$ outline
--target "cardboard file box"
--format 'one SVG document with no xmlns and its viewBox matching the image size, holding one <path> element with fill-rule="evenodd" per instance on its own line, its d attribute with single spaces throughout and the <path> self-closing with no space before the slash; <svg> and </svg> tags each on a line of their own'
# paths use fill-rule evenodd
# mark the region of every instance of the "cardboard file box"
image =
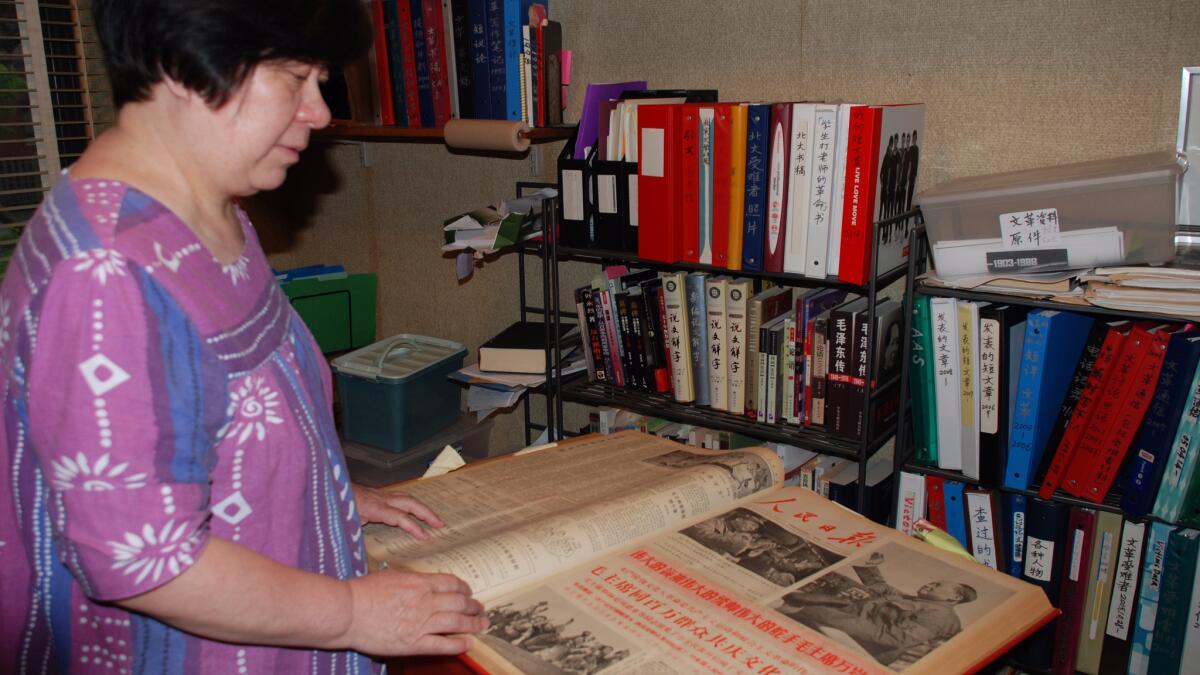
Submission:
<svg viewBox="0 0 1200 675">
<path fill-rule="evenodd" d="M 1174 257 L 1175 214 L 1177 181 L 1184 167 L 1174 152 L 1162 152 L 958 179 L 934 187 L 919 196 L 935 266 L 940 276 L 976 274 L 1052 271 L 1118 264 L 1165 263 Z"/>
</svg>

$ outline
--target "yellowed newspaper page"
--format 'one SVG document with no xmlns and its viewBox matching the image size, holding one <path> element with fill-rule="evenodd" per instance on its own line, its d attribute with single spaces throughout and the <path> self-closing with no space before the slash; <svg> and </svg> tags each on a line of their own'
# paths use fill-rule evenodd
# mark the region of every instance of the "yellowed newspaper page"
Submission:
<svg viewBox="0 0 1200 675">
<path fill-rule="evenodd" d="M 603 556 L 488 603 L 491 626 L 469 655 L 491 672 L 558 673 L 802 673 L 952 673 L 971 668 L 1054 611 L 1039 589 L 876 524 L 807 490 L 791 487 L 747 498 L 721 512 Z"/>
<path fill-rule="evenodd" d="M 712 451 L 693 448 L 633 430 L 605 436 L 590 436 L 531 454 L 484 464 L 435 478 L 407 483 L 396 487 L 422 500 L 448 524 L 440 530 L 431 530 L 432 541 L 420 542 L 395 527 L 367 526 L 365 533 L 368 554 L 375 561 L 418 570 L 449 572 L 462 577 L 483 600 L 653 534 L 717 511 L 746 496 L 768 490 L 783 482 L 783 464 L 771 450 L 763 448 L 734 451 Z"/>
</svg>

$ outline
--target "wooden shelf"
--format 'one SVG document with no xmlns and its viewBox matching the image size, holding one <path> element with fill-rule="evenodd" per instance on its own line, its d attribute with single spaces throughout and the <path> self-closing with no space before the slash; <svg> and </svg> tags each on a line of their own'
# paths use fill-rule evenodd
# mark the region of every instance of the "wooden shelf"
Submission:
<svg viewBox="0 0 1200 675">
<path fill-rule="evenodd" d="M 315 132 L 313 136 L 313 140 L 382 142 L 399 143 L 442 143 L 445 137 L 441 128 L 419 128 L 374 126 L 335 121 L 330 126 Z M 568 140 L 575 131 L 575 124 L 551 127 L 543 127 L 531 129 L 530 136 L 532 144 Z"/>
</svg>

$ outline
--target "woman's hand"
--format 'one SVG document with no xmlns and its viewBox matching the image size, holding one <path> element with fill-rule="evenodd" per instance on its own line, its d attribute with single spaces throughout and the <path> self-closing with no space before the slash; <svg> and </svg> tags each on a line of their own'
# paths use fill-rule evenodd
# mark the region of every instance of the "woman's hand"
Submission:
<svg viewBox="0 0 1200 675">
<path fill-rule="evenodd" d="M 362 524 L 379 523 L 398 527 L 419 540 L 428 540 L 430 535 L 422 527 L 421 522 L 433 528 L 440 528 L 444 526 L 443 521 L 426 506 L 415 498 L 408 495 L 352 484 L 353 493 Z"/>
<path fill-rule="evenodd" d="M 471 638 L 461 634 L 482 632 L 488 628 L 488 621 L 483 615 L 483 606 L 471 597 L 471 592 L 466 583 L 451 575 L 410 573 L 384 569 L 349 581 L 353 600 L 353 618 L 346 636 L 349 646 L 357 651 L 378 656 L 398 656 L 414 654 L 458 654 L 471 648 Z"/>
</svg>

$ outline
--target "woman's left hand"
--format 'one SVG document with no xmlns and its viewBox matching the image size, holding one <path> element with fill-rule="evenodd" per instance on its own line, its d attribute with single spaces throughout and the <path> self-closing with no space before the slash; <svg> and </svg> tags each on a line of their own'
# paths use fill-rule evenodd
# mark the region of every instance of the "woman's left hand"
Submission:
<svg viewBox="0 0 1200 675">
<path fill-rule="evenodd" d="M 433 528 L 440 528 L 444 526 L 443 521 L 426 506 L 415 498 L 407 494 L 391 492 L 369 487 L 352 484 L 353 493 L 362 524 L 373 523 L 380 523 L 398 527 L 419 540 L 427 540 L 430 536 L 422 527 L 421 522 Z"/>
</svg>

